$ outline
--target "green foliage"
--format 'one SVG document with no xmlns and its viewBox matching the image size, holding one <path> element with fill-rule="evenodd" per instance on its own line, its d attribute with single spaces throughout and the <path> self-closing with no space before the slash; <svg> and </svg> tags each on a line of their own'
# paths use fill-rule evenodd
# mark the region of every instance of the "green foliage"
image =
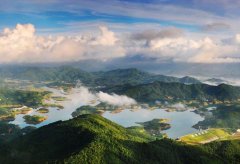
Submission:
<svg viewBox="0 0 240 164">
<path fill-rule="evenodd" d="M 179 78 L 168 76 L 160 75 L 156 75 L 141 71 L 134 68 L 126 69 L 118 69 L 110 71 L 104 72 L 96 72 L 92 73 L 81 70 L 80 69 L 68 66 L 63 66 L 59 67 L 3 67 L 0 71 L 0 76 L 2 77 L 9 78 L 26 80 L 41 81 L 55 81 L 48 85 L 54 86 L 59 85 L 57 86 L 62 86 L 66 88 L 73 85 L 77 80 L 81 80 L 84 85 L 91 86 L 110 86 L 128 84 L 140 84 L 149 83 L 155 81 L 171 82 L 190 83 L 200 83 L 200 81 L 190 77 Z M 70 83 L 72 84 L 65 84 Z"/>
<path fill-rule="evenodd" d="M 22 90 L 18 90 L 6 88 L 0 88 L 0 105 L 25 105 L 31 107 L 36 107 L 42 105 L 42 103 L 43 99 L 49 95 L 51 93 L 47 91 L 34 91 Z"/>
<path fill-rule="evenodd" d="M 0 107 L 0 117 L 2 115 L 6 115 L 10 114 L 8 108 Z"/>
<path fill-rule="evenodd" d="M 97 113 L 97 109 L 95 107 L 88 105 L 84 106 L 82 106 L 76 109 L 77 110 L 73 112 L 72 115 L 74 117 L 76 117 L 80 115 L 87 114 L 93 114 Z"/>
<path fill-rule="evenodd" d="M 126 129 L 98 115 L 83 115 L 68 121 L 59 121 L 40 128 L 1 147 L 0 152 L 0 162 L 3 163 L 26 163 L 69 163 L 73 164 L 84 163 L 167 163 L 165 164 L 177 163 L 233 163 L 239 160 L 240 142 L 238 141 L 232 141 L 218 142 L 200 146 L 193 146 L 167 139 L 164 139 L 150 142 L 148 137 L 145 137 L 136 130 Z"/>
<path fill-rule="evenodd" d="M 170 124 L 166 123 L 163 119 L 152 119 L 154 120 L 143 122 L 138 122 L 136 123 L 142 125 L 145 129 L 150 131 L 152 130 L 157 131 L 166 130 L 170 128 L 171 128 Z"/>
<path fill-rule="evenodd" d="M 218 156 L 216 157 L 222 160 L 222 163 L 228 163 L 235 164 L 239 163 L 240 159 L 240 141 L 232 140 L 227 140 L 229 141 L 214 142 L 204 145 L 200 146 L 201 149 L 210 154 L 213 156 Z"/>
<path fill-rule="evenodd" d="M 222 84 L 218 86 L 212 86 L 204 84 L 193 84 L 189 85 L 178 83 L 173 83 L 157 82 L 158 81 L 151 83 L 148 84 L 132 85 L 127 84 L 125 85 L 110 87 L 106 88 L 104 91 L 109 93 L 113 92 L 119 94 L 125 94 L 130 97 L 134 98 L 139 101 L 142 102 L 153 102 L 156 100 L 161 100 L 161 99 L 165 100 L 169 99 L 169 100 L 173 99 L 174 100 L 191 100 L 196 99 L 200 101 L 204 101 L 209 100 L 213 101 L 215 99 L 223 101 L 228 100 L 236 100 L 240 98 L 240 88 L 228 85 Z"/>
<path fill-rule="evenodd" d="M 212 115 L 205 118 L 207 119 L 204 120 L 199 122 L 198 124 L 194 125 L 194 127 L 202 126 L 204 128 L 210 127 L 225 128 L 231 128 L 236 130 L 237 129 L 240 127 L 240 106 L 238 105 L 229 105 L 231 106 L 224 105 L 220 105 L 222 106 L 218 106 L 216 110 L 211 111 L 212 113 Z"/>
<path fill-rule="evenodd" d="M 20 129 L 20 127 L 16 125 L 3 122 L 0 122 L 0 146 L 1 148 L 1 144 L 8 142 L 9 142 L 14 139 L 20 137 L 24 133 L 28 133 L 36 129 L 35 127 L 31 127 L 29 126 L 22 129 Z"/>
<path fill-rule="evenodd" d="M 1 78 L 2 77 L 9 78 L 26 80 L 41 81 L 57 81 L 74 82 L 79 79 L 83 81 L 82 82 L 86 83 L 90 83 L 92 79 L 91 74 L 87 72 L 69 66 L 53 67 L 27 67 L 21 66 L 23 67 L 18 66 L 20 67 L 3 67 L 0 71 Z"/>
<path fill-rule="evenodd" d="M 46 118 L 45 116 L 36 115 L 30 116 L 32 115 L 26 115 L 22 118 L 24 118 L 26 123 L 31 124 L 38 124 L 47 119 Z"/>
<path fill-rule="evenodd" d="M 49 111 L 49 109 L 45 108 L 41 108 L 37 110 L 37 112 L 42 113 L 48 113 Z"/>
</svg>

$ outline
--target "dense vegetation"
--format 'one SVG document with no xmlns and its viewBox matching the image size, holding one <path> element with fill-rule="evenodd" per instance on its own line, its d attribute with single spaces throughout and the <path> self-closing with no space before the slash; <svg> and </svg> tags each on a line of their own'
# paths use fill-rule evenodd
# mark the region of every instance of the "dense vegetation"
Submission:
<svg viewBox="0 0 240 164">
<path fill-rule="evenodd" d="M 178 78 L 169 76 L 159 75 L 152 74 L 145 72 L 133 68 L 131 69 L 118 69 L 106 72 L 98 72 L 93 74 L 97 76 L 96 80 L 96 84 L 101 85 L 111 86 L 116 85 L 130 84 L 134 85 L 139 84 L 143 84 L 150 83 L 154 81 L 170 82 L 189 83 L 199 83 L 201 82 L 193 78 L 189 77 Z"/>
<path fill-rule="evenodd" d="M 28 133 L 36 129 L 35 127 L 29 126 L 22 129 L 18 126 L 16 125 L 3 122 L 0 122 L 0 148 L 2 143 L 3 144 L 10 141 L 23 135 L 24 134 Z"/>
<path fill-rule="evenodd" d="M 77 110 L 73 112 L 72 115 L 74 117 L 75 117 L 85 114 L 96 114 L 97 112 L 97 108 L 93 106 L 87 105 L 83 106 L 82 106 L 76 109 Z"/>
<path fill-rule="evenodd" d="M 26 80 L 41 81 L 57 81 L 74 82 L 79 79 L 83 82 L 90 83 L 92 79 L 92 75 L 82 70 L 67 66 L 57 67 L 20 67 L 16 67 L 12 66 L 14 67 L 4 67 L 0 69 L 0 76 L 4 78 L 9 78 Z"/>
<path fill-rule="evenodd" d="M 0 76 L 4 78 L 9 78 L 26 80 L 43 81 L 53 81 L 53 85 L 66 85 L 63 83 L 74 83 L 78 80 L 81 80 L 82 83 L 88 86 L 109 86 L 126 84 L 130 83 L 131 84 L 140 84 L 147 83 L 155 81 L 173 82 L 188 83 L 200 83 L 199 81 L 193 78 L 189 77 L 179 78 L 161 75 L 156 75 L 141 71 L 133 68 L 131 69 L 120 69 L 104 72 L 96 72 L 92 73 L 81 70 L 80 69 L 68 66 L 62 66 L 60 67 L 4 67 L 0 69 Z M 67 84 L 70 85 L 72 84 Z"/>
<path fill-rule="evenodd" d="M 0 88 L 0 121 L 12 121 L 15 119 L 15 115 L 18 114 L 25 114 L 27 113 L 32 109 L 28 107 L 38 107 L 44 105 L 46 105 L 43 100 L 50 97 L 50 92 L 46 91 L 40 91 L 24 90 L 16 89 L 4 88 Z M 24 106 L 28 106 L 27 107 L 19 109 L 14 109 L 13 111 L 13 108 L 19 108 Z"/>
<path fill-rule="evenodd" d="M 240 128 L 240 106 L 238 105 L 229 105 L 231 106 L 223 105 L 219 105 L 216 110 L 213 110 L 211 111 L 212 115 L 208 115 L 205 120 L 201 121 L 197 124 L 194 126 L 196 127 L 200 126 L 204 128 L 210 127 L 225 128 L 231 128 L 234 130 Z"/>
<path fill-rule="evenodd" d="M 20 90 L 5 88 L 0 88 L 0 104 L 1 106 L 5 105 L 25 105 L 30 107 L 34 107 L 42 105 L 42 100 L 43 102 L 44 97 L 48 96 L 51 93 L 47 91 L 34 91 L 24 90 Z"/>
<path fill-rule="evenodd" d="M 38 115 L 32 115 L 34 116 L 28 115 L 26 115 L 23 117 L 26 123 L 29 124 L 34 124 L 35 125 L 40 123 L 47 119 L 47 117 Z"/>
<path fill-rule="evenodd" d="M 165 139 L 149 142 L 149 138 L 145 137 L 139 137 L 138 132 L 133 132 L 129 129 L 126 129 L 98 115 L 83 115 L 68 121 L 59 121 L 40 128 L 28 134 L 6 144 L 0 147 L 0 163 L 31 163 L 62 162 L 74 164 L 75 163 L 169 163 L 221 163 L 237 163 L 240 158 L 240 141 L 232 141 L 216 142 L 201 146 L 192 146 L 171 140 Z"/>
<path fill-rule="evenodd" d="M 238 100 L 240 97 L 240 87 L 236 87 L 224 84 L 223 84 L 216 86 L 212 86 L 204 84 L 193 84 L 189 85 L 178 83 L 170 83 L 160 82 L 156 81 L 156 82 L 146 84 L 134 85 L 127 84 L 125 85 L 110 87 L 104 89 L 105 92 L 109 92 L 109 93 L 113 92 L 119 94 L 124 94 L 137 100 L 141 102 L 146 102 L 164 99 L 175 100 L 186 100 L 197 99 L 201 101 L 205 101 L 212 100 L 216 99 L 221 101 L 234 100 Z"/>
<path fill-rule="evenodd" d="M 112 105 L 105 103 L 102 102 L 96 105 L 97 106 L 85 105 L 80 107 L 75 110 L 72 114 L 73 117 L 76 117 L 80 115 L 87 114 L 101 114 L 105 112 L 106 111 L 110 111 L 114 113 L 114 112 L 118 112 L 122 110 L 124 110 L 122 109 L 127 107 L 125 106 L 126 107 L 121 107 Z"/>
<path fill-rule="evenodd" d="M 149 121 L 143 122 L 138 122 L 136 123 L 142 125 L 145 129 L 151 131 L 151 130 L 155 131 L 159 131 L 166 130 L 171 128 L 171 126 L 168 122 L 167 124 L 168 120 L 164 119 L 154 119 Z"/>
<path fill-rule="evenodd" d="M 157 140 L 163 137 L 159 132 L 170 127 L 164 120 L 154 120 L 142 123 L 143 127 L 138 127 L 124 128 L 100 116 L 94 114 L 107 110 L 113 111 L 117 108 L 101 104 L 95 107 L 89 106 L 83 106 L 78 109 L 71 115 L 77 118 L 67 121 L 59 121 L 40 128 L 33 131 L 31 127 L 22 130 L 17 126 L 0 122 L 0 163 L 82 163 L 192 163 L 238 163 L 240 160 L 240 141 L 236 140 L 232 141 L 215 142 L 204 145 L 193 146 L 172 140 L 166 139 Z M 216 100 L 223 101 L 237 101 L 240 97 L 240 88 L 222 84 L 218 86 L 213 86 L 202 84 L 197 80 L 190 77 L 178 78 L 160 75 L 151 74 L 134 69 L 121 69 L 105 72 L 101 72 L 89 73 L 73 67 L 40 68 L 36 67 L 25 67 L 17 68 L 14 67 L 0 70 L 0 76 L 6 78 L 11 78 L 24 79 L 36 81 L 50 81 L 50 86 L 61 86 L 64 90 L 73 87 L 78 80 L 81 80 L 84 84 L 92 87 L 101 86 L 106 86 L 99 88 L 109 93 L 123 94 L 133 98 L 140 102 L 154 102 L 157 100 L 172 101 L 181 100 L 194 100 L 207 102 Z M 1 88 L 0 91 L 0 115 L 8 115 L 9 109 L 25 105 L 31 107 L 44 106 L 43 100 L 50 92 L 43 92 Z M 197 125 L 217 127 L 229 127 L 236 129 L 240 126 L 239 117 L 239 106 L 220 107 L 217 110 L 213 111 L 213 115 Z M 44 118 L 36 116 L 27 116 L 24 118 L 30 123 L 35 123 Z M 56 96 L 56 100 L 62 100 L 64 99 Z M 41 110 L 39 112 L 45 112 L 48 110 Z M 28 131 L 32 132 L 25 135 Z"/>
</svg>

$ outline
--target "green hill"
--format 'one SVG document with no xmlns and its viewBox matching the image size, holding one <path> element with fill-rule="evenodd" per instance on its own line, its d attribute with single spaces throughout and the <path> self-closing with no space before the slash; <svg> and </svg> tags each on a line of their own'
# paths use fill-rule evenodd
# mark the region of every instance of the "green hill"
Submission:
<svg viewBox="0 0 240 164">
<path fill-rule="evenodd" d="M 119 94 L 124 94 L 137 100 L 141 102 L 152 102 L 156 100 L 160 100 L 163 99 L 165 100 L 169 98 L 176 100 L 188 100 L 195 99 L 203 101 L 210 100 L 214 100 L 214 99 L 222 101 L 231 100 L 236 100 L 240 98 L 240 87 L 235 87 L 230 85 L 222 84 L 221 84 L 217 86 L 213 86 L 205 84 L 191 84 L 191 85 L 179 83 L 168 83 L 156 81 L 156 82 L 146 84 L 134 85 L 127 84 L 125 85 L 111 87 L 105 88 L 105 92 L 111 93 L 113 92 Z"/>
<path fill-rule="evenodd" d="M 203 128 L 213 127 L 220 128 L 230 128 L 234 130 L 239 129 L 240 125 L 240 106 L 238 105 L 220 105 L 222 106 L 218 106 L 216 110 L 212 110 L 211 112 L 212 114 L 207 116 L 204 120 L 197 123 L 197 124 L 193 126 L 197 128 L 200 126 Z"/>
<path fill-rule="evenodd" d="M 24 80 L 43 81 L 56 81 L 59 83 L 61 82 L 74 83 L 74 85 L 77 80 L 81 80 L 82 83 L 88 86 L 110 86 L 126 84 L 142 84 L 149 83 L 155 81 L 171 82 L 190 83 L 201 83 L 198 80 L 190 77 L 179 78 L 168 76 L 151 74 L 134 68 L 124 69 L 119 69 L 103 72 L 87 72 L 80 69 L 69 66 L 53 67 L 28 67 L 4 67 L 0 68 L 0 77 L 7 78 L 11 78 Z"/>
<path fill-rule="evenodd" d="M 240 141 L 230 141 L 213 143 L 202 146 L 192 146 L 171 140 L 167 139 L 152 141 L 150 141 L 148 137 L 136 131 L 132 132 L 130 129 L 126 129 L 98 115 L 83 115 L 67 121 L 59 121 L 40 128 L 26 135 L 0 146 L 0 163 L 69 163 L 73 164 L 84 163 L 164 163 L 168 164 L 175 163 L 236 163 L 240 158 Z"/>
<path fill-rule="evenodd" d="M 83 80 L 81 81 L 85 83 L 89 82 L 90 84 L 93 79 L 92 74 L 76 68 L 68 66 L 54 67 L 30 67 L 32 66 L 27 67 L 23 66 L 18 66 L 20 67 L 4 67 L 0 69 L 0 76 L 4 78 L 9 78 L 25 80 L 42 81 L 58 81 L 73 82 L 75 83 L 77 79 Z"/>
<path fill-rule="evenodd" d="M 105 72 L 98 72 L 94 73 L 97 77 L 95 81 L 97 83 L 95 84 L 103 85 L 103 84 L 107 86 L 114 85 L 133 84 L 131 85 L 142 84 L 150 83 L 155 81 L 170 82 L 189 83 L 201 83 L 198 80 L 191 77 L 187 77 L 179 78 L 170 76 L 160 75 L 153 74 L 138 70 L 139 69 L 132 68 L 128 68 L 130 69 L 118 69 Z"/>
</svg>

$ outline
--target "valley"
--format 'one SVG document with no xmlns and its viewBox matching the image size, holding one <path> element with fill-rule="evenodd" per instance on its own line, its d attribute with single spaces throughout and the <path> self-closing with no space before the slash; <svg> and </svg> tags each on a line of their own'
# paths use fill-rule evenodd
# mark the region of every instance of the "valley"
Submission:
<svg viewBox="0 0 240 164">
<path fill-rule="evenodd" d="M 240 32 L 239 28 L 240 12 L 240 0 L 83 0 L 2 0 L 0 7 L 0 164 L 240 164 Z"/>
<path fill-rule="evenodd" d="M 211 142 L 238 142 L 240 134 L 236 131 L 240 128 L 240 123 L 238 117 L 240 101 L 240 88 L 237 86 L 232 86 L 225 84 L 214 86 L 209 85 L 198 82 L 188 77 L 186 82 L 176 82 L 177 77 L 173 82 L 166 81 L 164 77 L 161 81 L 150 81 L 160 75 L 149 76 L 148 74 L 142 82 L 136 83 L 134 81 L 125 80 L 115 84 L 114 80 L 110 83 L 110 79 L 117 79 L 123 76 L 138 80 L 139 75 L 145 75 L 146 73 L 136 70 L 116 70 L 109 73 L 92 73 L 99 78 L 105 78 L 108 83 L 98 87 L 96 82 L 89 84 L 82 82 L 81 73 L 77 73 L 75 78 L 64 81 L 58 82 L 54 80 L 24 80 L 20 77 L 16 79 L 3 78 L 1 82 L 0 120 L 0 125 L 4 130 L 0 134 L 4 144 L 17 141 L 19 137 L 32 134 L 35 131 L 59 123 L 57 122 L 76 120 L 83 117 L 93 117 L 85 115 L 92 115 L 112 121 L 128 131 L 129 135 L 132 134 L 139 138 L 139 141 L 152 142 L 155 140 L 165 140 L 168 138 L 173 140 L 174 144 L 199 145 L 211 144 Z M 78 157 L 72 157 L 68 160 L 78 160 Z M 114 77 L 116 71 L 121 74 Z M 64 77 L 73 76 L 66 73 Z"/>
</svg>

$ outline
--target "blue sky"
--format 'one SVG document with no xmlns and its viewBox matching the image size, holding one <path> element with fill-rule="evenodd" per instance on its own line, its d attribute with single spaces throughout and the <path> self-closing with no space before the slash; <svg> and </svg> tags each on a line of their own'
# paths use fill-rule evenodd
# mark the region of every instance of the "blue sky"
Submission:
<svg viewBox="0 0 240 164">
<path fill-rule="evenodd" d="M 38 0 L 34 1 L 30 0 L 4 0 L 0 8 L 0 27 L 13 27 L 18 23 L 24 24 L 25 23 L 31 23 L 40 29 L 50 29 L 52 28 L 61 30 L 67 28 L 66 24 L 74 22 L 93 22 L 130 23 L 155 23 L 164 26 L 174 26 L 188 30 L 197 30 L 202 28 L 200 27 L 210 23 L 219 22 L 229 24 L 233 27 L 232 19 L 238 17 L 239 12 L 237 11 L 239 3 L 235 3 L 235 7 L 231 2 L 225 3 L 228 1 L 222 0 L 218 1 L 218 3 L 212 0 L 208 1 L 204 0 L 141 0 L 104 0 L 91 0 L 87 1 L 83 0 L 56 0 L 42 1 Z"/>
<path fill-rule="evenodd" d="M 101 65 L 123 65 L 127 66 L 158 65 L 163 63 L 171 65 L 178 64 L 223 64 L 221 63 L 233 64 L 240 63 L 240 10 L 240 0 L 128 0 L 18 0 L 2 0 L 0 7 L 0 63 L 17 63 L 74 62 L 86 62 L 101 63 Z"/>
</svg>

